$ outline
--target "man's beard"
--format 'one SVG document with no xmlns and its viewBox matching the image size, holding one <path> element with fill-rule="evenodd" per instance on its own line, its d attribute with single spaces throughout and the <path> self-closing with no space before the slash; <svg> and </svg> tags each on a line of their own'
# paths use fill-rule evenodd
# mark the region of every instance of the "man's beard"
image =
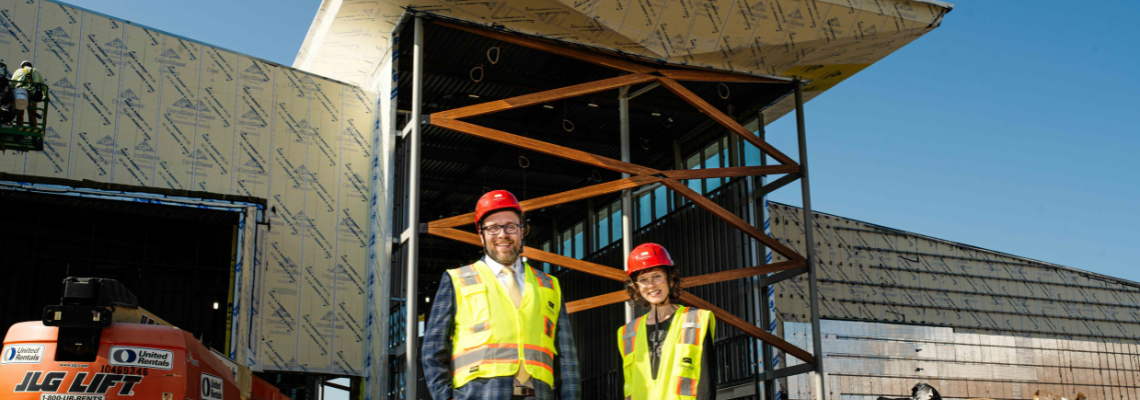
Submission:
<svg viewBox="0 0 1140 400">
<path fill-rule="evenodd" d="M 518 258 L 521 252 L 521 246 L 519 242 L 514 242 L 512 247 L 506 257 L 500 257 L 498 252 L 496 251 L 495 244 L 491 243 L 489 246 L 485 246 L 485 252 L 491 259 L 500 264 L 508 266 L 514 263 Z"/>
</svg>

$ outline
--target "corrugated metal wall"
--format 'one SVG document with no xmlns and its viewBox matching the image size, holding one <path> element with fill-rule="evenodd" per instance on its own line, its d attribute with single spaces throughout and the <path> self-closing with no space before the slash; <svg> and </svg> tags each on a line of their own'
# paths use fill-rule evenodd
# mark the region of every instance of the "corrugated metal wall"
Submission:
<svg viewBox="0 0 1140 400">
<path fill-rule="evenodd" d="M 245 254 L 260 254 L 257 277 L 264 283 L 258 304 L 237 319 L 239 339 L 252 336 L 249 354 L 237 354 L 237 358 L 273 370 L 321 372 L 364 375 L 365 307 L 369 273 L 369 206 L 382 209 L 384 204 L 370 204 L 372 186 L 376 96 L 361 89 L 58 3 L 34 0 L 0 0 L 0 21 L 6 34 L 0 36 L 0 60 L 15 69 L 23 59 L 33 60 L 52 90 L 44 152 L 0 154 L 0 171 L 15 174 L 268 198 L 270 228 L 255 251 L 252 239 Z M 251 267 L 242 271 L 243 287 L 253 287 Z M 256 323 L 265 329 L 250 335 L 248 330 Z M 254 264 L 251 255 L 244 265 Z"/>
<path fill-rule="evenodd" d="M 971 333 L 962 333 L 960 329 L 846 321 L 823 321 L 821 327 L 824 335 L 825 369 L 828 381 L 828 400 L 873 400 L 879 396 L 908 397 L 912 387 L 919 382 L 933 385 L 944 398 L 1032 399 L 1035 391 L 1042 389 L 1071 398 L 1082 392 L 1090 399 L 1115 399 L 1130 400 L 1140 398 L 1140 345 L 1107 341 L 1037 338 Z M 785 325 L 792 343 L 810 347 L 810 323 L 789 323 Z M 789 377 L 789 399 L 811 399 L 808 376 Z"/>
<path fill-rule="evenodd" d="M 1140 343 L 1140 284 L 1046 263 L 821 213 L 816 213 L 816 253 L 819 266 L 822 318 L 871 321 L 954 327 L 957 332 L 967 332 L 1129 343 Z M 802 254 L 805 249 L 801 209 L 773 202 L 770 209 L 773 236 Z M 777 303 L 781 319 L 793 322 L 808 322 L 805 301 L 788 301 L 807 295 L 806 281 L 790 281 L 777 286 Z"/>
<path fill-rule="evenodd" d="M 819 269 L 822 314 L 824 341 L 829 399 L 867 400 L 882 396 L 905 396 L 917 382 L 930 383 L 946 398 L 1027 399 L 1040 388 L 1071 398 L 1079 391 L 1094 399 L 1140 399 L 1140 284 L 816 212 L 815 248 Z M 807 297 L 807 282 L 799 279 L 777 284 L 777 312 L 787 340 L 804 348 L 811 348 L 810 317 L 802 298 Z M 770 203 L 772 235 L 802 254 L 805 248 L 801 208 Z M 807 375 L 788 379 L 789 399 L 811 398 Z"/>
</svg>

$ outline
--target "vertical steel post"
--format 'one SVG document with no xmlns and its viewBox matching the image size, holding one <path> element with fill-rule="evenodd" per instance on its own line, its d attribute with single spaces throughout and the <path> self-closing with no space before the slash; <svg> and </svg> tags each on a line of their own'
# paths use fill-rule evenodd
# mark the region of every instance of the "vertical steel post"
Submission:
<svg viewBox="0 0 1140 400">
<path fill-rule="evenodd" d="M 813 213 L 811 205 L 806 138 L 806 133 L 803 104 L 802 82 L 797 79 L 794 83 L 795 87 L 795 101 L 801 182 L 803 212 L 803 219 L 805 230 L 805 262 L 809 272 L 809 286 L 813 349 L 813 355 L 815 359 L 813 385 L 816 394 L 820 399 L 824 398 L 822 338 L 820 324 L 818 277 L 814 253 L 815 247 Z"/>
<path fill-rule="evenodd" d="M 630 147 L 629 108 L 629 85 L 620 89 L 619 102 L 621 161 L 629 163 L 631 159 Z M 622 198 L 622 255 L 623 267 L 628 271 L 628 256 L 632 249 L 632 234 L 633 230 L 632 223 L 632 189 L 623 191 Z M 633 319 L 633 307 L 626 302 L 625 307 L 625 322 Z M 622 179 L 630 178 L 630 174 L 623 173 Z"/>
<path fill-rule="evenodd" d="M 418 267 L 418 244 L 420 169 L 420 145 L 422 133 L 422 113 L 423 41 L 423 17 L 416 15 L 414 25 L 413 72 L 412 89 L 412 117 L 409 123 L 413 124 L 411 132 L 410 149 L 408 201 L 409 218 L 408 229 L 410 233 L 407 243 L 408 262 L 407 269 L 407 284 L 405 305 L 406 309 L 405 399 L 412 400 L 416 399 L 417 381 L 417 363 L 418 321 L 417 302 Z"/>
<path fill-rule="evenodd" d="M 763 329 L 775 335 L 775 316 L 773 310 L 774 297 L 770 286 L 760 286 L 758 295 L 762 298 L 761 305 L 760 318 Z M 768 343 L 761 342 L 762 363 L 765 372 L 774 371 L 777 366 L 778 355 Z M 767 206 L 767 196 L 765 195 L 760 198 L 756 208 L 756 214 L 765 234 L 770 234 L 769 220 Z M 763 383 L 764 400 L 776 400 L 776 379 L 765 379 Z M 757 133 L 760 141 L 766 141 L 766 122 L 762 111 L 758 116 L 758 126 Z M 771 252 L 763 243 L 759 243 L 760 255 L 762 264 L 771 264 Z M 767 157 L 763 149 L 758 149 L 760 153 L 760 166 L 767 166 Z M 767 181 L 766 176 L 756 176 L 758 182 L 757 189 L 763 188 Z M 757 379 L 757 399 L 760 399 L 759 379 Z"/>
</svg>

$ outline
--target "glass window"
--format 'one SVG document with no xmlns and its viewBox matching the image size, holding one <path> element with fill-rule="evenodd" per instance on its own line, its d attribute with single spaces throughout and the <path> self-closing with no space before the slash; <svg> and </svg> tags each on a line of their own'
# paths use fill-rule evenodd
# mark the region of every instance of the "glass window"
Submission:
<svg viewBox="0 0 1140 400">
<path fill-rule="evenodd" d="M 652 211 L 652 192 L 647 192 L 638 197 L 637 201 L 638 213 L 638 221 L 636 226 L 639 228 L 643 227 L 653 220 Z"/>
<path fill-rule="evenodd" d="M 750 143 L 745 142 L 741 144 L 741 148 L 744 150 L 745 162 L 745 166 L 759 166 L 761 162 L 760 155 L 760 149 Z"/>
<path fill-rule="evenodd" d="M 584 250 L 585 239 L 584 234 L 584 222 L 580 222 L 574 226 L 574 239 L 573 237 L 574 247 L 573 258 L 580 259 L 584 258 L 585 253 Z"/>
<path fill-rule="evenodd" d="M 661 218 L 669 212 L 668 204 L 670 195 L 671 195 L 668 189 L 664 186 L 660 186 L 653 191 L 653 194 L 655 202 L 654 219 Z"/>
<path fill-rule="evenodd" d="M 610 232 L 611 226 L 609 216 L 608 206 L 598 212 L 597 218 L 598 222 L 598 248 L 604 247 L 610 243 Z"/>
<path fill-rule="evenodd" d="M 611 215 L 610 219 L 613 227 L 612 234 L 614 242 L 618 241 L 622 239 L 623 234 L 621 222 L 621 204 L 620 200 L 611 205 Z"/>
<path fill-rule="evenodd" d="M 541 248 L 543 251 L 550 252 L 551 242 L 549 240 L 542 243 Z M 542 261 L 541 266 L 542 270 L 547 273 L 550 273 L 550 264 Z"/>
<path fill-rule="evenodd" d="M 559 254 L 568 257 L 573 257 L 573 228 L 569 228 L 562 232 L 561 239 L 561 243 L 560 250 Z"/>
<path fill-rule="evenodd" d="M 705 160 L 705 168 L 721 168 L 723 159 L 721 156 L 719 147 L 720 143 L 718 142 L 706 147 L 703 152 Z M 707 193 L 717 189 L 720 185 L 720 178 L 707 178 L 705 181 L 705 191 L 702 193 Z"/>
<path fill-rule="evenodd" d="M 701 161 L 700 154 L 695 154 L 686 159 L 686 169 L 701 169 L 702 165 Z M 696 192 L 701 193 L 702 189 L 701 180 L 697 179 L 691 179 L 686 181 L 686 185 Z"/>
</svg>

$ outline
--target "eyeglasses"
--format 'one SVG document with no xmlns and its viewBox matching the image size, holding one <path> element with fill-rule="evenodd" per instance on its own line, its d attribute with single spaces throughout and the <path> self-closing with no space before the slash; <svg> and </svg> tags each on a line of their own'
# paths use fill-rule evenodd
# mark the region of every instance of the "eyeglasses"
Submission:
<svg viewBox="0 0 1140 400">
<path fill-rule="evenodd" d="M 518 233 L 523 226 L 519 224 L 510 223 L 505 225 L 490 225 L 482 227 L 482 231 L 487 233 L 491 235 L 497 235 L 501 232 L 504 232 L 508 234 L 514 234 Z"/>
<path fill-rule="evenodd" d="M 666 279 L 666 274 L 658 273 L 651 276 L 642 276 L 638 278 L 637 283 L 642 286 L 648 286 L 663 283 Z"/>
</svg>

